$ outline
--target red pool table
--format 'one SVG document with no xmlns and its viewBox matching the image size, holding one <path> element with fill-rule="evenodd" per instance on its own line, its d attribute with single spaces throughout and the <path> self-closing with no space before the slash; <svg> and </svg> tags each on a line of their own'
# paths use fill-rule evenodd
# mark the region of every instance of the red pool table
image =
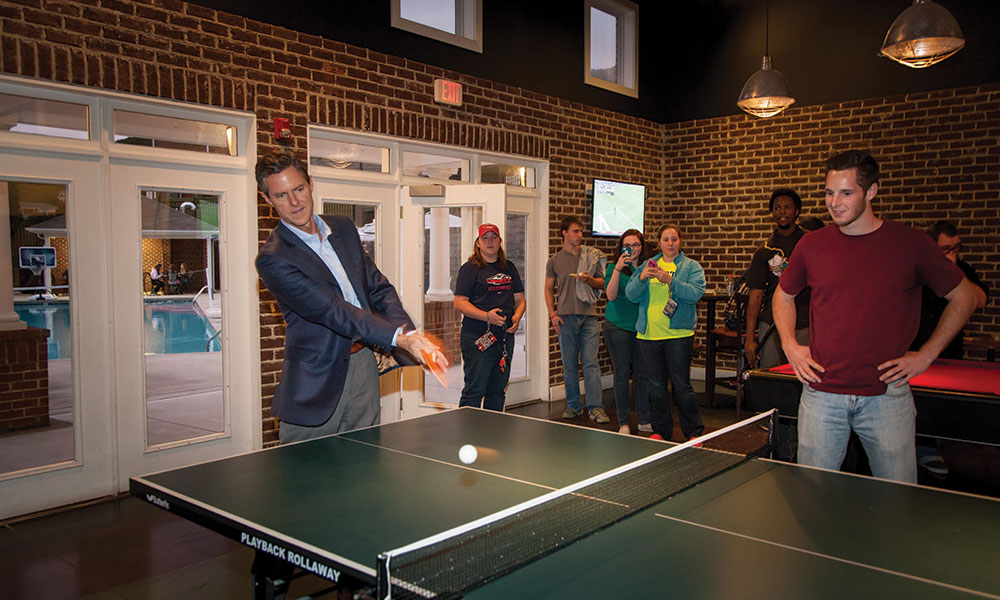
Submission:
<svg viewBox="0 0 1000 600">
<path fill-rule="evenodd" d="M 924 436 L 973 442 L 1000 445 L 1000 363 L 942 359 L 934 362 L 928 371 L 910 381 L 917 410 L 917 433 Z M 802 383 L 797 380 L 788 364 L 768 369 L 750 371 L 747 387 L 747 402 L 750 409 L 757 413 L 777 407 L 782 417 L 796 418 Z"/>
</svg>

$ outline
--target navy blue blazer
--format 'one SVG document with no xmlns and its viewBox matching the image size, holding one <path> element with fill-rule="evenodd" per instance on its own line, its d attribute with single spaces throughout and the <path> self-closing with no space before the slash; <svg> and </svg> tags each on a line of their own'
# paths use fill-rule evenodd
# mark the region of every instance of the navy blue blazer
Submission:
<svg viewBox="0 0 1000 600">
<path fill-rule="evenodd" d="M 360 309 L 345 301 L 340 286 L 322 259 L 287 227 L 279 224 L 262 246 L 256 259 L 256 268 L 265 285 L 277 301 L 286 322 L 284 359 L 281 376 L 270 411 L 282 421 L 304 426 L 317 426 L 329 419 L 340 401 L 347 373 L 352 342 L 359 341 L 389 350 L 396 328 L 413 329 L 414 325 L 402 305 L 395 289 L 364 251 L 355 226 L 349 218 L 338 216 L 321 216 L 331 227 L 329 241 L 337 253 L 362 305 Z M 400 351 L 395 357 L 400 364 L 414 364 L 413 360 Z"/>
</svg>

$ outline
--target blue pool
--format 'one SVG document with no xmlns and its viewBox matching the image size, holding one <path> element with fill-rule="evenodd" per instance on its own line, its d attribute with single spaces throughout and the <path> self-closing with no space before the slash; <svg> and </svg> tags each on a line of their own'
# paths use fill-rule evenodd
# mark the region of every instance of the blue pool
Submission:
<svg viewBox="0 0 1000 600">
<path fill-rule="evenodd" d="M 152 354 L 162 354 L 206 352 L 206 344 L 215 334 L 214 328 L 189 301 L 174 302 L 147 302 L 144 306 L 144 322 L 145 352 Z M 16 304 L 15 309 L 20 318 L 31 327 L 50 330 L 48 341 L 48 359 L 71 358 L 69 305 L 65 302 L 47 302 L 34 304 Z M 217 352 L 221 350 L 221 340 L 214 338 L 208 351 Z"/>
</svg>

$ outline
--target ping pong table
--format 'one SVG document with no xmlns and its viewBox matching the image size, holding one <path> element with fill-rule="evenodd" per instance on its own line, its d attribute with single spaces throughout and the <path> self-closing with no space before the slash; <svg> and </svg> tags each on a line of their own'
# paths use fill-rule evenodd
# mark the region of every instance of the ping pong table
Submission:
<svg viewBox="0 0 1000 600">
<path fill-rule="evenodd" d="M 679 598 L 1000 598 L 1000 501 L 753 458 L 465 594 L 469 599 L 674 597 Z M 380 554 L 664 450 L 665 442 L 467 407 L 422 417 L 131 479 L 131 492 L 140 498 L 217 531 L 263 553 L 335 582 L 352 578 L 373 586 Z M 458 448 L 466 443 L 481 448 L 476 462 L 467 466 L 458 460 Z"/>
</svg>

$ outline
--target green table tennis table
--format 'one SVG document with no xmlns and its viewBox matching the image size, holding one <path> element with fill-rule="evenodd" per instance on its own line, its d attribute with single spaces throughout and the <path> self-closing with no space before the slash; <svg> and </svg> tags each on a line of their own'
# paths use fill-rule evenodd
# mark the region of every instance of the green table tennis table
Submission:
<svg viewBox="0 0 1000 600">
<path fill-rule="evenodd" d="M 471 599 L 549 598 L 553 599 L 662 597 L 677 598 L 1000 598 L 1000 501 L 754 458 L 464 594 Z M 221 533 L 256 550 L 332 581 L 376 584 L 379 555 L 663 450 L 664 442 L 520 416 L 464 408 L 131 479 L 131 492 L 140 498 Z M 461 464 L 457 450 L 465 443 L 481 448 L 476 463 Z"/>
</svg>

